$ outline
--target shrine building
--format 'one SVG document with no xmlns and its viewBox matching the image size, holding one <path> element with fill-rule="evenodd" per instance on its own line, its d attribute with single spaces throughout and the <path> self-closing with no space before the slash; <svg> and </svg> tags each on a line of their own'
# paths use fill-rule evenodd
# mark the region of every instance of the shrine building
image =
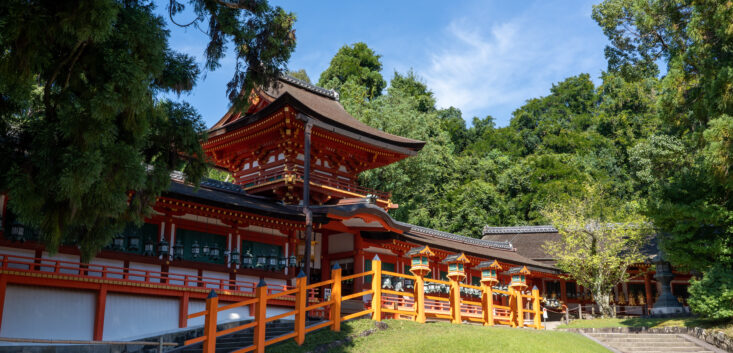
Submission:
<svg viewBox="0 0 733 353">
<path fill-rule="evenodd" d="M 419 246 L 430 246 L 429 278 L 446 279 L 449 269 L 445 259 L 455 254 L 465 255 L 465 283 L 480 286 L 479 263 L 496 261 L 503 271 L 498 271 L 498 287 L 510 285 L 511 274 L 521 269 L 530 288 L 537 286 L 544 296 L 554 299 L 546 304 L 551 307 L 591 303 L 591 298 L 571 280 L 567 280 L 528 234 L 557 235 L 556 229 L 527 227 L 484 230 L 484 239 L 467 237 L 397 221 L 390 216 L 389 210 L 400 207 L 391 200 L 389 191 L 370 190 L 357 184 L 360 172 L 388 165 L 418 154 L 425 142 L 386 133 L 362 123 L 346 112 L 339 102 L 337 93 L 283 75 L 274 88 L 254 90 L 250 96 L 251 106 L 246 112 L 231 110 L 209 130 L 209 139 L 202 144 L 209 159 L 233 178 L 232 183 L 206 179 L 197 187 L 186 182 L 181 174 L 172 173 L 170 187 L 157 199 L 153 214 L 142 227 L 129 226 L 87 264 L 81 263 L 79 249 L 72 244 L 63 245 L 55 255 L 46 251 L 34 230 L 18 223 L 5 206 L 10 195 L 0 195 L 0 337 L 61 340 L 135 340 L 203 325 L 203 317 L 188 319 L 187 314 L 202 311 L 208 293 L 213 289 L 223 305 L 252 297 L 258 282 L 264 280 L 271 291 L 284 291 L 292 287 L 300 268 L 309 268 L 309 281 L 327 280 L 332 266 L 338 264 L 344 276 L 369 270 L 372 258 L 379 255 L 384 270 L 406 274 L 411 266 L 408 251 Z M 623 286 L 625 304 L 644 287 L 644 305 L 652 305 L 654 284 L 647 276 Z M 244 305 L 219 315 L 219 322 L 248 320 L 252 309 Z M 267 316 L 288 312 L 295 302 L 286 299 L 268 302 Z M 370 277 L 344 283 L 343 295 L 367 288 Z M 312 224 L 311 255 L 307 255 L 308 224 Z M 409 288 L 410 284 L 394 280 L 384 285 Z M 314 302 L 329 293 L 312 293 Z M 441 295 L 442 288 L 429 288 L 436 295 Z"/>
</svg>

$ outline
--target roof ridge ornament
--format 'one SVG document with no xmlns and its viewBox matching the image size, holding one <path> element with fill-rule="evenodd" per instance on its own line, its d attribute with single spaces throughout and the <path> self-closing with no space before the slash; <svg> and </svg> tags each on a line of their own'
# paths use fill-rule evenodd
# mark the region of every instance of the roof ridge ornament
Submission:
<svg viewBox="0 0 733 353">
<path fill-rule="evenodd" d="M 335 90 L 323 88 L 294 77 L 283 73 L 280 75 L 280 79 L 286 82 L 298 87 L 334 100 L 339 102 L 339 94 Z"/>
</svg>

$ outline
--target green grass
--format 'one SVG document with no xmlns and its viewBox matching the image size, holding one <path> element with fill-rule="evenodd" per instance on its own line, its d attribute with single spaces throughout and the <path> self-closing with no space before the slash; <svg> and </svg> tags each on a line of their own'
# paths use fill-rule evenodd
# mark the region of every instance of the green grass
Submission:
<svg viewBox="0 0 733 353">
<path fill-rule="evenodd" d="M 534 353 L 551 352 L 608 352 L 605 348 L 578 334 L 567 332 L 526 329 L 516 329 L 501 327 L 485 327 L 473 325 L 455 325 L 443 322 L 422 324 L 401 320 L 384 320 L 390 328 L 378 331 L 366 337 L 360 337 L 328 351 L 332 353 L 351 352 L 407 353 L 456 352 L 530 352 Z M 309 352 L 319 346 L 350 335 L 352 336 L 374 327 L 373 320 L 355 320 L 343 324 L 341 333 L 336 333 L 326 329 L 306 335 L 306 343 L 299 347 L 291 340 L 268 348 L 267 352 L 279 353 L 292 352 Z"/>
<path fill-rule="evenodd" d="M 619 327 L 647 327 L 651 328 L 658 327 L 698 327 L 716 330 L 724 332 L 728 336 L 733 337 L 733 322 L 729 321 L 725 322 L 708 320 L 697 318 L 671 318 L 667 319 L 661 318 L 629 318 L 621 319 L 617 318 L 613 319 L 607 319 L 574 320 L 569 325 L 562 325 L 557 328 L 596 328 Z"/>
</svg>

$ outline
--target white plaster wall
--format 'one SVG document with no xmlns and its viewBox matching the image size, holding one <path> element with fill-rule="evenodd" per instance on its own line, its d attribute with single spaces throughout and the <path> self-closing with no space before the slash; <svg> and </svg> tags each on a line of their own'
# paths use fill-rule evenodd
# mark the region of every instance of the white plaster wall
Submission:
<svg viewBox="0 0 733 353">
<path fill-rule="evenodd" d="M 115 267 L 114 269 L 108 269 L 108 271 L 112 271 L 113 273 L 107 272 L 107 278 L 123 279 L 123 273 L 124 261 L 120 260 L 97 258 L 95 258 L 89 262 L 92 265 L 104 266 L 108 266 Z M 91 270 L 87 271 L 89 276 L 95 276 L 100 277 L 102 276 L 101 267 L 94 266 L 90 266 Z"/>
<path fill-rule="evenodd" d="M 203 277 L 209 278 L 208 279 L 208 281 L 212 281 L 212 277 L 214 279 L 221 279 L 225 280 L 225 284 L 229 279 L 229 274 L 227 273 L 218 272 L 210 271 L 203 271 Z M 206 287 L 209 288 L 213 288 L 218 289 L 220 288 L 219 283 L 206 283 Z"/>
<path fill-rule="evenodd" d="M 35 257 L 35 251 L 28 249 L 19 249 L 8 247 L 0 247 L 0 254 L 21 256 L 24 257 Z M 17 264 L 9 263 L 8 266 L 9 268 L 18 269 L 29 269 L 27 265 L 21 264 Z M 13 259 L 12 256 L 8 258 L 11 261 L 16 261 L 25 262 L 30 260 L 24 259 L 17 259 L 19 258 Z"/>
<path fill-rule="evenodd" d="M 171 276 L 169 283 L 174 285 L 178 285 L 197 286 L 195 279 L 198 275 L 198 270 L 189 268 L 170 267 L 169 270 L 170 273 L 175 274 L 187 275 L 192 276 L 188 282 L 184 284 L 183 277 L 178 277 L 181 279 L 174 279 L 178 276 Z"/>
<path fill-rule="evenodd" d="M 94 313 L 96 300 L 95 292 L 76 290 L 55 289 L 25 286 L 8 285 L 6 293 L 0 336 L 4 337 L 21 338 L 62 339 L 91 340 L 93 336 Z"/>
<path fill-rule="evenodd" d="M 354 249 L 354 241 L 353 234 L 347 233 L 340 233 L 338 234 L 333 234 L 329 236 L 328 247 L 328 253 L 331 254 L 353 251 Z"/>
<path fill-rule="evenodd" d="M 130 276 L 128 277 L 130 280 L 143 281 L 145 280 L 145 275 L 144 271 L 156 272 L 150 275 L 158 276 L 160 275 L 161 265 L 130 262 L 129 266 L 130 272 Z M 150 278 L 150 282 L 158 283 L 161 280 L 157 278 Z M 134 270 L 141 270 L 139 271 L 132 271 Z"/>
<path fill-rule="evenodd" d="M 77 265 L 80 261 L 80 257 L 77 255 L 65 254 L 59 253 L 52 255 L 47 252 L 42 252 L 42 258 L 44 259 L 64 261 L 76 263 L 76 264 L 61 263 L 61 267 L 62 266 L 66 268 L 60 268 L 59 272 L 67 274 L 79 274 L 78 265 Z M 42 267 L 42 271 L 52 271 L 54 267 Z M 50 262 L 42 261 L 41 264 L 55 264 L 54 262 Z"/>
<path fill-rule="evenodd" d="M 239 307 L 217 313 L 217 321 L 218 323 L 233 321 L 248 320 L 254 318 L 250 315 L 249 306 L 241 306 Z M 198 312 L 205 310 L 205 300 L 192 300 L 189 301 L 189 315 Z M 188 320 L 188 327 L 200 326 L 204 324 L 204 317 L 203 316 Z M 219 307 L 231 304 L 233 302 L 219 302 Z"/>
<path fill-rule="evenodd" d="M 160 332 L 169 331 L 178 328 L 179 298 L 174 298 L 130 295 L 126 294 L 108 293 L 105 307 L 104 340 L 117 340 L 141 338 Z"/>
</svg>

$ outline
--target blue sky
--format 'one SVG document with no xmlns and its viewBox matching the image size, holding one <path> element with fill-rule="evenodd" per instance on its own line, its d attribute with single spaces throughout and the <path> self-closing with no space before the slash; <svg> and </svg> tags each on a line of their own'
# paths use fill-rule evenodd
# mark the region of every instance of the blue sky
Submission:
<svg viewBox="0 0 733 353">
<path fill-rule="evenodd" d="M 297 46 L 288 65 L 291 70 L 305 69 L 314 83 L 341 46 L 362 41 L 382 56 L 383 74 L 388 82 L 396 71 L 403 73 L 412 68 L 435 94 L 439 107 L 454 106 L 462 110 L 464 118 L 469 121 L 475 116 L 492 115 L 499 126 L 507 125 L 513 111 L 531 98 L 547 95 L 552 84 L 572 75 L 588 72 L 597 84 L 601 72 L 607 65 L 602 53 L 608 41 L 591 17 L 592 6 L 596 1 L 569 0 L 557 1 L 334 1 L 271 0 L 271 4 L 280 6 L 295 13 L 298 19 L 296 25 Z M 180 97 L 196 107 L 210 127 L 226 112 L 229 104 L 225 94 L 225 87 L 232 75 L 234 59 L 230 56 L 222 61 L 222 67 L 215 71 L 206 73 L 192 93 Z M 171 26 L 171 47 L 202 59 L 207 37 L 196 29 L 183 29 Z M 188 17 L 183 13 L 178 20 L 183 23 Z M 165 11 L 162 3 L 158 11 Z"/>
</svg>

